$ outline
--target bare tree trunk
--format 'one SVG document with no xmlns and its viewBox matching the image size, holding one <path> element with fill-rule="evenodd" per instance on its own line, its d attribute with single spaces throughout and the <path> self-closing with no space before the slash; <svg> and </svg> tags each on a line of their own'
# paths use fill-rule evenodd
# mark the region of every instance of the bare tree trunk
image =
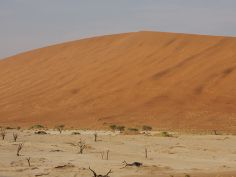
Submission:
<svg viewBox="0 0 236 177">
<path fill-rule="evenodd" d="M 145 157 L 147 160 L 148 156 L 148 152 L 146 147 L 145 149 Z"/>
<path fill-rule="evenodd" d="M 94 141 L 97 142 L 97 140 L 98 134 L 96 133 L 94 133 Z"/>
<path fill-rule="evenodd" d="M 30 161 L 30 157 L 27 158 L 28 166 L 30 167 L 31 166 Z"/>
<path fill-rule="evenodd" d="M 107 150 L 106 153 L 106 160 L 110 159 L 109 158 L 109 150 Z"/>
<path fill-rule="evenodd" d="M 217 135 L 217 131 L 215 129 L 214 131 L 213 129 L 214 135 Z"/>
<path fill-rule="evenodd" d="M 101 157 L 103 160 L 104 156 L 104 152 L 101 152 Z"/>
</svg>

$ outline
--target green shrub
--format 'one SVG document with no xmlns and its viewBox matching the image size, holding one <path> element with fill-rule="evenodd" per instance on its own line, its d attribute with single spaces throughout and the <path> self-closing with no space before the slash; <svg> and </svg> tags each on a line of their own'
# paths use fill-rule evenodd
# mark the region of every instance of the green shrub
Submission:
<svg viewBox="0 0 236 177">
<path fill-rule="evenodd" d="M 72 132 L 72 135 L 80 135 L 80 133 L 78 132 Z"/>
<path fill-rule="evenodd" d="M 110 125 L 110 127 L 114 132 L 117 128 L 117 126 L 115 125 Z"/>
<path fill-rule="evenodd" d="M 113 131 L 118 130 L 116 131 L 121 131 L 121 132 L 125 130 L 125 126 L 113 125 L 115 124 L 111 125 L 110 126 L 110 127 Z"/>
<path fill-rule="evenodd" d="M 15 128 L 11 127 L 8 126 L 4 129 L 11 130 Z"/>
<path fill-rule="evenodd" d="M 42 125 L 38 124 L 37 125 L 33 125 L 30 129 L 41 129 L 46 128 Z"/>
<path fill-rule="evenodd" d="M 172 137 L 172 135 L 167 132 L 163 131 L 165 132 L 161 132 L 161 136 L 166 137 Z"/>
<path fill-rule="evenodd" d="M 125 126 L 118 126 L 117 125 L 116 130 L 118 130 L 122 132 L 125 130 Z"/>
<path fill-rule="evenodd" d="M 142 128 L 143 131 L 151 131 L 152 129 L 152 127 L 150 126 L 144 125 Z"/>
<path fill-rule="evenodd" d="M 63 125 L 59 125 L 54 128 L 61 128 L 62 129 L 66 126 L 62 124 Z"/>
<path fill-rule="evenodd" d="M 127 130 L 132 131 L 138 132 L 139 130 L 136 128 L 130 128 Z"/>
</svg>

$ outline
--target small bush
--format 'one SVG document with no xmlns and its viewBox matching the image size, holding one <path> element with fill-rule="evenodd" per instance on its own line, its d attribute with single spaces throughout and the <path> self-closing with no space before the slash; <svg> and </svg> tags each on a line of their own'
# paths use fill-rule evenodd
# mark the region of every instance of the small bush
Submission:
<svg viewBox="0 0 236 177">
<path fill-rule="evenodd" d="M 125 130 L 125 126 L 117 126 L 116 129 L 122 132 Z"/>
<path fill-rule="evenodd" d="M 46 128 L 42 125 L 38 124 L 37 125 L 33 125 L 30 129 L 42 129 Z"/>
<path fill-rule="evenodd" d="M 142 128 L 143 131 L 151 131 L 152 129 L 152 127 L 150 126 L 144 125 Z"/>
<path fill-rule="evenodd" d="M 137 132 L 140 131 L 136 128 L 130 128 L 127 130 Z"/>
<path fill-rule="evenodd" d="M 172 137 L 172 135 L 167 132 L 163 131 L 165 132 L 161 132 L 161 136 L 166 137 Z"/>
<path fill-rule="evenodd" d="M 15 128 L 7 126 L 6 129 L 9 130 L 13 130 Z"/>
<path fill-rule="evenodd" d="M 114 132 L 117 128 L 117 126 L 115 125 L 110 125 L 110 127 Z"/>
<path fill-rule="evenodd" d="M 78 132 L 72 132 L 72 135 L 80 135 L 80 133 Z"/>
<path fill-rule="evenodd" d="M 62 129 L 66 126 L 62 124 L 63 125 L 59 125 L 55 127 L 57 128 L 62 128 Z"/>
<path fill-rule="evenodd" d="M 114 132 L 115 130 L 123 132 L 125 130 L 125 126 L 113 125 L 115 124 L 111 125 L 110 126 L 110 127 Z"/>
</svg>

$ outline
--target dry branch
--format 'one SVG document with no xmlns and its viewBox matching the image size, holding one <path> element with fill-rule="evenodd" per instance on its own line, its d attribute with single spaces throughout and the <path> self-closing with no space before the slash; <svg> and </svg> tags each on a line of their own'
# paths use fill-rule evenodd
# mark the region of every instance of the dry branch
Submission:
<svg viewBox="0 0 236 177">
<path fill-rule="evenodd" d="M 123 161 L 123 164 L 126 165 L 122 168 L 124 168 L 128 166 L 134 166 L 139 167 L 143 165 L 142 163 L 138 162 L 128 163 L 125 161 Z"/>
<path fill-rule="evenodd" d="M 93 174 L 94 177 L 109 177 L 109 174 L 113 172 L 110 170 L 109 171 L 107 174 L 103 175 L 97 175 L 97 173 L 89 167 L 89 169 Z"/>
</svg>

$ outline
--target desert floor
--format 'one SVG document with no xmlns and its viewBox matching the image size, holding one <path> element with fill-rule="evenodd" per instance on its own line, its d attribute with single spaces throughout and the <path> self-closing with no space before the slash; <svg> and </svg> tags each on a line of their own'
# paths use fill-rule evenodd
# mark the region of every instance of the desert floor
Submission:
<svg viewBox="0 0 236 177">
<path fill-rule="evenodd" d="M 152 132 L 149 136 L 144 134 L 134 135 L 127 135 L 106 131 L 97 131 L 98 137 L 98 141 L 94 142 L 94 131 L 87 131 L 77 130 L 81 135 L 72 135 L 72 130 L 63 131 L 61 135 L 58 131 L 47 130 L 48 135 L 36 135 L 33 130 L 9 130 L 4 140 L 0 140 L 0 177 L 31 177 L 35 176 L 56 177 L 92 177 L 93 175 L 88 169 L 89 166 L 99 174 L 105 174 L 111 169 L 110 177 L 169 177 L 172 175 L 178 177 L 188 175 L 195 177 L 205 177 L 236 176 L 236 136 L 226 135 L 186 135 L 174 134 L 174 137 L 160 137 L 157 132 Z M 136 161 L 143 163 L 142 167 L 125 167 L 121 164 L 124 160 L 130 163 Z M 87 144 L 83 154 L 79 154 L 79 149 L 78 142 L 82 140 Z M 23 147 L 20 152 L 20 156 L 16 155 L 17 148 L 20 143 L 23 143 Z M 19 136 L 16 142 L 13 141 L 13 132 L 17 132 Z M 145 158 L 145 147 L 148 151 L 148 159 Z M 106 151 L 109 150 L 109 160 L 106 159 Z M 28 156 L 32 165 L 29 167 L 27 161 Z M 104 156 L 102 160 L 102 152 L 104 152 Z"/>
</svg>

